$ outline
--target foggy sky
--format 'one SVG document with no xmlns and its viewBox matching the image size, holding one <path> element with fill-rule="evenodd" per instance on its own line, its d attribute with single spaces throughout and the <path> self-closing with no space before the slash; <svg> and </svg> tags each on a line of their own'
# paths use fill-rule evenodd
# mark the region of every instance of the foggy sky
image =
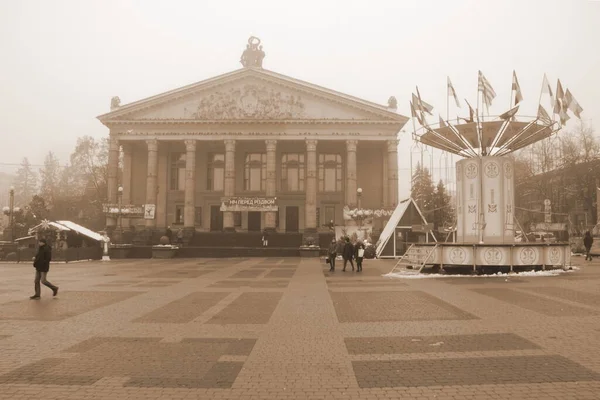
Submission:
<svg viewBox="0 0 600 400">
<path fill-rule="evenodd" d="M 239 59 L 250 34 L 261 38 L 266 54 L 264 68 L 382 104 L 392 95 L 398 98 L 400 114 L 410 115 L 408 101 L 417 84 L 424 100 L 434 105 L 435 122 L 439 113 L 446 117 L 446 76 L 450 75 L 463 107 L 459 114 L 467 117 L 463 97 L 476 104 L 477 71 L 481 69 L 498 94 L 489 113 L 498 114 L 508 110 L 512 71 L 516 69 L 525 99 L 519 114 L 535 115 L 544 71 L 555 89 L 557 77 L 570 90 L 584 109 L 583 117 L 587 123 L 600 124 L 600 23 L 600 1 L 540 1 L 348 1 L 218 1 L 111 0 L 93 1 L 71 0 L 1 1 L 0 6 L 0 163 L 19 163 L 24 156 L 39 165 L 50 149 L 65 163 L 79 135 L 105 136 L 109 131 L 94 117 L 109 111 L 111 96 L 119 96 L 124 104 L 240 68 Z M 407 150 L 410 146 L 410 122 L 401 136 L 400 181 L 409 179 Z M 450 118 L 455 118 L 458 110 L 451 104 Z M 0 171 L 11 172 L 12 168 L 0 165 Z"/>
</svg>

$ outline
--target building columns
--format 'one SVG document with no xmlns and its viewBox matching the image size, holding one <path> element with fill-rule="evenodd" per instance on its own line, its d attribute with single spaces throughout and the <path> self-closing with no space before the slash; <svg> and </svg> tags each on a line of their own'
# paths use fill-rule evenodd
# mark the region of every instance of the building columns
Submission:
<svg viewBox="0 0 600 400">
<path fill-rule="evenodd" d="M 186 151 L 185 166 L 186 167 L 184 205 L 184 228 L 191 230 L 195 229 L 195 193 L 196 189 L 195 185 L 196 157 L 196 140 L 185 140 Z"/>
<path fill-rule="evenodd" d="M 316 231 L 317 227 L 316 213 L 317 197 L 317 157 L 316 152 L 317 144 L 317 140 L 306 140 L 307 159 L 306 168 L 307 173 L 306 176 L 306 190 L 305 213 L 305 231 Z"/>
<path fill-rule="evenodd" d="M 123 155 L 123 166 L 122 183 L 123 191 L 122 198 L 122 202 L 125 206 L 131 204 L 131 196 L 132 174 L 132 144 L 128 143 L 122 143 Z M 130 218 L 123 218 L 122 223 L 126 230 L 130 225 Z"/>
<path fill-rule="evenodd" d="M 357 207 L 357 162 L 356 151 L 358 140 L 347 140 L 346 143 L 347 152 L 346 163 L 346 204 L 351 208 Z"/>
<path fill-rule="evenodd" d="M 117 138 L 111 136 L 109 139 L 108 168 L 107 175 L 107 191 L 108 203 L 113 204 L 117 204 L 118 182 L 118 174 L 119 152 L 119 143 Z M 107 228 L 112 228 L 116 227 L 117 218 L 112 217 L 107 217 L 106 222 Z"/>
<path fill-rule="evenodd" d="M 389 208 L 389 198 L 388 175 L 388 154 L 386 146 L 382 146 L 381 152 L 383 165 L 382 170 L 383 171 L 382 176 L 382 208 Z"/>
<path fill-rule="evenodd" d="M 224 197 L 233 197 L 235 194 L 235 140 L 225 140 L 225 170 L 224 193 Z M 232 211 L 225 211 L 223 217 L 223 227 L 225 231 L 235 231 L 234 222 L 234 216 Z"/>
<path fill-rule="evenodd" d="M 276 197 L 276 150 L 277 140 L 266 140 L 266 197 Z M 265 213 L 265 229 L 273 231 L 276 229 L 276 212 L 269 211 Z"/>
<path fill-rule="evenodd" d="M 146 204 L 148 204 L 156 206 L 157 200 L 157 185 L 158 163 L 158 140 L 146 140 L 148 152 L 147 161 L 147 173 L 146 196 Z M 152 219 L 146 219 L 146 227 L 151 229 L 156 227 L 156 218 Z"/>
<path fill-rule="evenodd" d="M 397 148 L 398 144 L 398 140 L 387 140 L 388 172 L 388 199 L 389 207 L 396 207 L 398 203 L 398 152 Z"/>
</svg>

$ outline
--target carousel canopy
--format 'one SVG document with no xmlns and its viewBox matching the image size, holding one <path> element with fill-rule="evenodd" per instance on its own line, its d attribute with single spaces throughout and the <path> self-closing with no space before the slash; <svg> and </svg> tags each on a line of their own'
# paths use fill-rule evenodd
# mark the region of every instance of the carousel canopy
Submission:
<svg viewBox="0 0 600 400">
<path fill-rule="evenodd" d="M 98 241 L 103 241 L 103 236 L 100 234 L 82 226 L 71 221 L 42 221 L 42 222 L 29 230 L 30 235 L 38 232 L 38 231 L 47 229 L 59 231 L 72 231 Z"/>
</svg>

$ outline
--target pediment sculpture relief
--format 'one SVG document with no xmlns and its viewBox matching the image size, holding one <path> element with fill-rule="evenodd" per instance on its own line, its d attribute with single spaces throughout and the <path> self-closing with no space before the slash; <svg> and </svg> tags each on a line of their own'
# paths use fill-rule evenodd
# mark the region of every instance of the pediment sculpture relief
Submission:
<svg viewBox="0 0 600 400">
<path fill-rule="evenodd" d="M 282 93 L 266 87 L 253 84 L 243 86 L 213 93 L 203 98 L 199 103 L 196 110 L 185 109 L 186 118 L 206 120 L 231 119 L 300 119 L 304 117 L 305 107 L 301 97 Z"/>
</svg>

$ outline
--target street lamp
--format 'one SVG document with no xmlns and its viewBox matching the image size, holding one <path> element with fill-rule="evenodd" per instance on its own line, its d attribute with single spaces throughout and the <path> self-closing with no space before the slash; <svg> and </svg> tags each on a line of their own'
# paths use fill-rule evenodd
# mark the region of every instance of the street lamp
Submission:
<svg viewBox="0 0 600 400">
<path fill-rule="evenodd" d="M 361 196 L 363 191 L 362 188 L 359 187 L 357 190 L 358 204 L 358 209 L 360 210 L 362 208 L 361 205 Z"/>
<path fill-rule="evenodd" d="M 3 207 L 3 214 L 9 217 L 9 226 L 11 234 L 11 241 L 14 242 L 15 236 L 15 216 L 20 214 L 23 211 L 19 207 L 15 207 L 14 202 L 14 186 L 11 186 L 9 192 L 9 207 Z"/>
</svg>

